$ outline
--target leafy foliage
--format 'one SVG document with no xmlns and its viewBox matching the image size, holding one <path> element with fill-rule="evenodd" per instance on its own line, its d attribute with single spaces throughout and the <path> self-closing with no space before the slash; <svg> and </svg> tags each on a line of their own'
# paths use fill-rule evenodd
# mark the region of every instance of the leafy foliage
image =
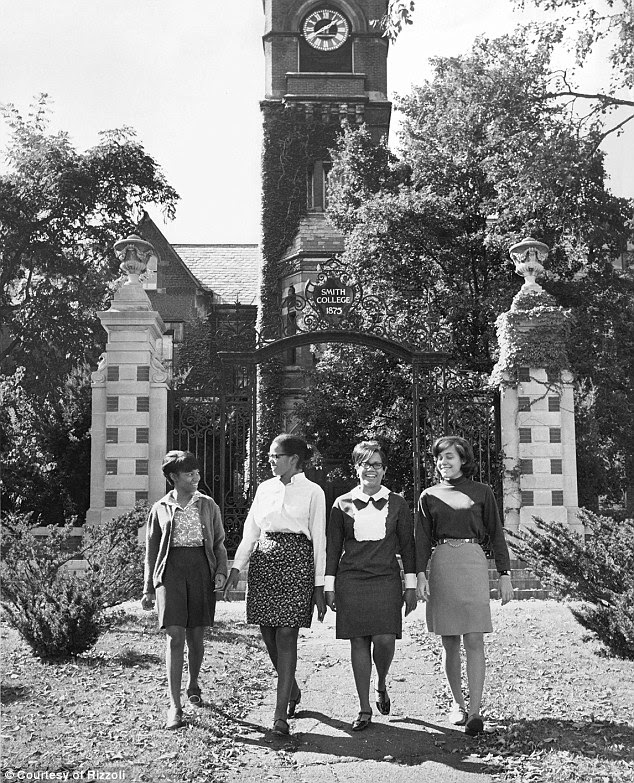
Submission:
<svg viewBox="0 0 634 783">
<path fill-rule="evenodd" d="M 518 535 L 513 535 L 515 550 L 545 582 L 551 585 L 560 594 L 568 598 L 584 602 L 581 608 L 572 608 L 572 613 L 581 624 L 595 634 L 611 652 L 621 657 L 634 658 L 634 519 L 619 520 L 597 515 L 585 510 L 580 517 L 587 529 L 587 538 L 582 538 L 565 524 L 535 518 L 535 529 L 529 528 Z"/>
<path fill-rule="evenodd" d="M 81 367 L 70 373 L 59 388 L 52 387 L 49 396 L 43 399 L 26 389 L 24 384 L 25 368 L 19 368 L 13 376 L 0 376 L 0 395 L 3 401 L 0 411 L 0 453 L 3 465 L 2 502 L 4 510 L 31 515 L 33 524 L 61 524 L 75 516 L 81 522 L 89 505 L 91 400 L 90 373 L 88 367 Z"/>
<path fill-rule="evenodd" d="M 543 285 L 561 307 L 571 310 L 573 322 L 567 349 L 585 412 L 577 421 L 580 444 L 593 446 L 579 464 L 590 468 L 593 459 L 612 470 L 601 470 L 587 488 L 601 486 L 616 498 L 627 484 L 632 462 L 631 419 L 634 414 L 634 388 L 627 372 L 634 346 L 632 330 L 632 281 L 615 273 L 611 262 L 625 246 L 632 203 L 612 196 L 606 188 L 602 153 L 597 151 L 600 125 L 581 138 L 574 115 L 564 105 L 540 100 L 548 86 L 553 41 L 533 41 L 527 30 L 495 40 L 477 39 L 468 55 L 433 59 L 434 77 L 398 100 L 404 119 L 400 160 L 383 148 L 376 148 L 367 133 L 348 130 L 336 150 L 331 178 L 330 218 L 346 235 L 345 265 L 371 290 L 379 291 L 390 308 L 449 337 L 449 348 L 461 367 L 490 374 L 498 354 L 495 318 L 508 310 L 520 286 L 508 260 L 508 247 L 529 233 L 547 243 L 551 249 Z M 545 361 L 565 366 L 566 356 L 553 341 L 531 347 L 529 353 L 548 352 Z M 605 442 L 585 432 L 584 425 L 592 426 L 593 416 L 605 421 Z M 618 404 L 608 405 L 613 388 L 618 389 Z"/>
<path fill-rule="evenodd" d="M 89 571 L 98 579 L 103 607 L 110 607 L 128 600 L 140 598 L 143 592 L 144 549 L 139 542 L 139 531 L 146 524 L 148 515 L 148 505 L 144 502 L 138 502 L 134 509 L 114 519 L 102 523 L 85 526 L 81 553 L 87 562 Z"/>
<path fill-rule="evenodd" d="M 43 395 L 52 383 L 58 382 L 78 363 L 97 359 L 103 337 L 96 313 L 111 292 L 118 266 L 112 247 L 114 241 L 132 230 L 145 204 L 156 203 L 172 217 L 178 196 L 167 183 L 155 162 L 135 139 L 134 130 L 127 128 L 102 132 L 99 144 L 83 154 L 75 150 L 67 133 L 51 133 L 48 128 L 48 98 L 44 94 L 26 119 L 12 104 L 4 107 L 4 117 L 12 133 L 7 151 L 8 171 L 0 177 L 0 254 L 3 260 L 0 275 L 0 314 L 5 330 L 1 355 L 5 372 L 19 365 L 26 368 L 25 383 Z"/>
<path fill-rule="evenodd" d="M 3 541 L 0 580 L 2 594 L 1 603 L 11 624 L 39 657 L 55 659 L 78 655 L 92 648 L 105 627 L 104 612 L 106 608 L 142 594 L 144 552 L 138 541 L 138 532 L 147 519 L 147 504 L 139 503 L 134 510 L 101 525 L 86 527 L 80 550 L 76 550 L 72 523 L 59 527 L 49 525 L 47 535 L 35 536 L 30 516 L 6 514 L 2 521 Z M 85 559 L 82 570 L 74 573 L 69 570 L 69 561 Z"/>
<path fill-rule="evenodd" d="M 72 574 L 67 567 L 68 562 L 77 556 L 68 551 L 71 541 L 72 525 L 50 529 L 50 536 L 39 538 L 32 533 L 32 526 L 28 518 L 3 520 L 3 545 L 0 580 L 2 594 L 1 603 L 10 623 L 39 657 L 54 659 L 77 655 L 88 650 L 95 644 L 103 627 L 102 621 L 103 603 L 99 581 L 92 572 L 80 575 Z"/>
<path fill-rule="evenodd" d="M 380 352 L 356 346 L 328 346 L 322 352 L 318 365 L 308 377 L 306 395 L 294 409 L 302 434 L 333 462 L 350 466 L 352 445 L 363 439 L 378 439 L 387 452 L 389 471 L 386 483 L 395 492 L 405 491 L 413 502 L 411 470 L 412 432 L 411 368 Z"/>
</svg>

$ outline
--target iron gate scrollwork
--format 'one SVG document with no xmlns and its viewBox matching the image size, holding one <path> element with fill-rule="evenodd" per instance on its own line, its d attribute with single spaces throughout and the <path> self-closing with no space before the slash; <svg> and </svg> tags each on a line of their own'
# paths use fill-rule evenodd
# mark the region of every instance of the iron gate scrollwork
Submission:
<svg viewBox="0 0 634 783">
<path fill-rule="evenodd" d="M 337 258 L 321 263 L 315 280 L 308 280 L 300 294 L 291 286 L 286 297 L 280 298 L 275 316 L 258 331 L 253 321 L 242 317 L 226 318 L 218 324 L 213 336 L 220 362 L 213 390 L 192 394 L 174 393 L 172 447 L 190 450 L 199 456 L 206 488 L 221 507 L 229 554 L 235 552 L 257 483 L 257 366 L 275 356 L 309 344 L 353 343 L 388 353 L 412 365 L 412 431 L 413 501 L 422 489 L 434 482 L 434 461 L 430 451 L 434 440 L 442 434 L 459 434 L 473 443 L 477 466 L 476 479 L 492 485 L 499 501 L 501 480 L 497 393 L 486 386 L 486 375 L 452 368 L 447 334 L 440 325 L 422 316 L 416 320 L 389 309 L 377 294 L 364 291 L 360 283 L 349 276 Z"/>
<path fill-rule="evenodd" d="M 201 467 L 201 490 L 211 495 L 219 505 L 226 534 L 225 545 L 232 554 L 241 540 L 243 526 L 255 489 L 255 415 L 256 381 L 255 366 L 251 364 L 231 364 L 221 374 L 214 391 L 198 394 L 173 392 L 172 433 L 172 448 L 191 451 L 198 457 Z"/>
</svg>

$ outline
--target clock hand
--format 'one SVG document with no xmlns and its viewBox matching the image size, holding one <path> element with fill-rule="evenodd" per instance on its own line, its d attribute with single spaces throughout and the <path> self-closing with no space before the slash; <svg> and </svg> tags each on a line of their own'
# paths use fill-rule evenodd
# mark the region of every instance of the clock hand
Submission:
<svg viewBox="0 0 634 783">
<path fill-rule="evenodd" d="M 328 29 L 334 27 L 336 24 L 336 22 L 332 22 L 332 23 L 324 26 L 318 30 L 312 30 L 314 31 L 306 36 L 311 39 L 321 35 L 325 34 Z M 335 34 L 334 32 L 329 34 Z"/>
</svg>

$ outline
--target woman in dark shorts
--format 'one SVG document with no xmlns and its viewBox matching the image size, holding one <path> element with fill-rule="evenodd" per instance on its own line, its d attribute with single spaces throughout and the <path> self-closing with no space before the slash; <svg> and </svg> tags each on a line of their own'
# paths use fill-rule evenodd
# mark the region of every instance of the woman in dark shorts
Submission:
<svg viewBox="0 0 634 783">
<path fill-rule="evenodd" d="M 181 699 L 181 688 L 185 641 L 188 649 L 188 675 L 187 695 L 191 705 L 202 706 L 201 691 L 198 682 L 204 651 L 204 629 L 214 623 L 215 603 L 214 590 L 223 589 L 227 573 L 227 555 L 224 544 L 225 535 L 218 506 L 212 498 L 197 491 L 200 475 L 198 461 L 192 453 L 183 451 L 170 451 L 163 460 L 162 471 L 174 489 L 152 506 L 147 525 L 143 609 L 151 609 L 156 599 L 159 625 L 167 633 L 166 664 L 170 705 L 165 728 L 176 729 L 183 725 Z"/>
<path fill-rule="evenodd" d="M 458 435 L 438 438 L 432 448 L 439 483 L 422 491 L 419 503 L 420 514 L 416 537 L 419 598 L 427 601 L 427 624 L 429 632 L 442 636 L 444 670 L 453 698 L 453 705 L 447 719 L 455 725 L 465 725 L 465 733 L 472 736 L 481 733 L 484 727 L 480 712 L 485 675 L 484 633 L 492 633 L 488 565 L 482 546 L 485 542 L 494 550 L 496 566 L 500 575 L 499 588 L 503 605 L 513 598 L 513 589 L 509 572 L 510 558 L 496 502 L 491 488 L 470 478 L 476 469 L 472 446 Z M 460 651 L 461 637 L 466 652 L 469 706 L 467 711 L 462 690 Z M 431 555 L 429 583 L 424 573 Z"/>
<path fill-rule="evenodd" d="M 334 500 L 328 525 L 325 588 L 326 603 L 336 614 L 336 638 L 351 639 L 351 661 L 361 710 L 351 726 L 356 732 L 367 728 L 372 718 L 369 696 L 373 660 L 376 667 L 375 695 L 377 709 L 383 714 L 389 714 L 391 706 L 386 681 L 395 650 L 395 640 L 402 636 L 402 607 L 404 602 L 407 614 L 416 608 L 416 585 L 414 527 L 410 511 L 405 500 L 381 485 L 387 467 L 385 455 L 377 441 L 365 441 L 356 445 L 353 451 L 353 461 L 360 483 L 354 490 Z M 405 591 L 403 592 L 397 552 L 401 555 L 405 577 Z"/>
<path fill-rule="evenodd" d="M 318 620 L 322 621 L 326 610 L 323 591 L 325 560 L 325 498 L 322 488 L 306 478 L 302 468 L 311 455 L 304 439 L 284 433 L 274 439 L 270 448 L 269 461 L 274 477 L 259 485 L 244 526 L 243 537 L 225 587 L 225 597 L 236 587 L 240 573 L 249 563 L 247 601 L 247 622 L 259 624 L 269 655 L 278 675 L 276 704 L 272 730 L 279 734 L 289 734 L 288 718 L 293 717 L 302 694 L 295 679 L 299 627 L 310 627 L 314 606 L 318 606 Z"/>
</svg>

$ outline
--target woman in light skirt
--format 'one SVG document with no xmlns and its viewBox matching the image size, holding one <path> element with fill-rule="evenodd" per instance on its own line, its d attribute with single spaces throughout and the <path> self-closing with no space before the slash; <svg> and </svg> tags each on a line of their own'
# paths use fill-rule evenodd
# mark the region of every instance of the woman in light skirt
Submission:
<svg viewBox="0 0 634 783">
<path fill-rule="evenodd" d="M 427 601 L 426 611 L 428 631 L 442 636 L 444 670 L 453 698 L 453 704 L 448 717 L 454 725 L 465 725 L 465 733 L 471 736 L 481 733 L 485 727 L 480 712 L 485 673 L 484 633 L 492 632 L 490 606 L 488 564 L 482 546 L 486 544 L 493 549 L 499 577 L 499 591 L 503 606 L 513 598 L 513 589 L 510 576 L 510 558 L 496 501 L 491 488 L 470 478 L 476 469 L 472 447 L 467 440 L 457 436 L 445 436 L 437 439 L 432 448 L 439 483 L 422 491 L 419 503 L 419 518 L 416 536 L 418 583 L 418 597 Z M 460 650 L 461 638 L 465 649 L 469 699 L 468 710 L 462 690 Z M 431 556 L 429 583 L 425 572 Z"/>
<path fill-rule="evenodd" d="M 309 628 L 316 605 L 320 622 L 325 617 L 324 579 L 326 542 L 325 533 L 325 496 L 320 486 L 306 478 L 302 468 L 310 457 L 310 451 L 304 439 L 288 434 L 276 436 L 270 446 L 269 459 L 273 477 L 259 485 L 244 526 L 242 541 L 239 546 L 224 590 L 226 598 L 237 585 L 240 573 L 249 563 L 247 598 L 247 622 L 259 624 L 262 636 L 278 676 L 276 702 L 272 729 L 277 734 L 289 734 L 288 718 L 293 717 L 301 698 L 301 691 L 295 679 L 299 627 Z"/>
</svg>

